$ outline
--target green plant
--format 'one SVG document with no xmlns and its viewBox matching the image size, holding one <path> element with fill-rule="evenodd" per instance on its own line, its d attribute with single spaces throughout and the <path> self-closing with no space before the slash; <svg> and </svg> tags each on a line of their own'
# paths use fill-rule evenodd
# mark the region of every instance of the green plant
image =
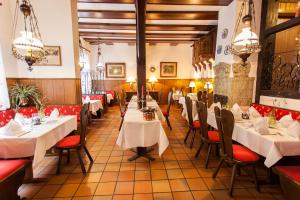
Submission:
<svg viewBox="0 0 300 200">
<path fill-rule="evenodd" d="M 10 97 L 12 106 L 17 110 L 18 110 L 20 106 L 26 106 L 30 100 L 34 103 L 37 109 L 40 110 L 43 106 L 42 100 L 41 99 L 41 95 L 37 87 L 32 85 L 24 85 L 16 83 L 11 89 L 10 92 Z"/>
</svg>

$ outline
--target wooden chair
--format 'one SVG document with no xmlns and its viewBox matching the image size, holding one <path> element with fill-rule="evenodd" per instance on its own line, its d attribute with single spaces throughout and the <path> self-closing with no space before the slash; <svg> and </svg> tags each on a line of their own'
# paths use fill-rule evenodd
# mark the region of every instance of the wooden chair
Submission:
<svg viewBox="0 0 300 200">
<path fill-rule="evenodd" d="M 81 115 L 80 122 L 81 129 L 80 131 L 80 135 L 76 135 L 68 136 L 64 138 L 56 144 L 56 147 L 59 151 L 59 159 L 56 174 L 58 175 L 60 172 L 60 167 L 63 154 L 64 149 L 68 152 L 68 158 L 67 162 L 69 163 L 70 159 L 70 150 L 74 149 L 75 150 L 76 150 L 81 167 L 83 174 L 84 172 L 85 175 L 86 171 L 81 155 L 82 149 L 85 151 L 91 163 L 93 163 L 93 159 L 90 154 L 85 144 L 86 144 L 86 140 L 87 126 L 88 120 L 89 104 L 84 104 L 81 110 L 80 117 Z"/>
<path fill-rule="evenodd" d="M 207 168 L 210 154 L 211 154 L 212 146 L 216 146 L 217 151 L 219 151 L 219 145 L 221 141 L 219 132 L 217 131 L 208 131 L 207 126 L 207 110 L 206 106 L 203 102 L 199 101 L 198 100 L 197 105 L 198 114 L 201 126 L 200 131 L 200 133 L 201 143 L 197 152 L 194 157 L 198 157 L 202 148 L 205 145 L 203 144 L 208 144 L 208 152 L 206 158 L 205 164 L 205 168 Z"/>
<path fill-rule="evenodd" d="M 259 189 L 256 172 L 255 167 L 259 160 L 259 156 L 254 152 L 247 148 L 241 145 L 232 143 L 232 136 L 234 125 L 234 117 L 231 111 L 223 109 L 221 110 L 217 107 L 215 107 L 215 112 L 217 123 L 218 129 L 221 133 L 220 132 L 222 142 L 221 143 L 221 159 L 213 175 L 213 179 L 216 177 L 224 161 L 229 164 L 233 165 L 233 169 L 231 177 L 231 183 L 229 189 L 229 196 L 232 196 L 235 179 L 237 172 L 241 167 L 251 167 L 253 175 L 254 182 L 256 186 L 257 192 Z"/>
<path fill-rule="evenodd" d="M 30 165 L 30 161 L 21 159 L 19 160 L 0 160 L 0 199 L 3 200 L 20 200 L 20 198 L 18 195 L 18 190 L 21 185 L 22 185 L 25 174 L 26 167 Z"/>
<path fill-rule="evenodd" d="M 202 91 L 198 91 L 197 93 L 197 97 L 198 101 L 201 101 L 202 99 Z"/>
<path fill-rule="evenodd" d="M 201 126 L 200 121 L 198 120 L 194 121 L 193 119 L 192 112 L 193 103 L 191 99 L 190 98 L 186 96 L 185 99 L 186 106 L 188 118 L 188 123 L 189 129 L 184 140 L 184 142 L 185 144 L 189 136 L 190 132 L 192 132 L 193 136 L 192 135 L 192 140 L 190 146 L 191 149 L 193 146 L 194 141 L 196 132 L 198 130 L 200 130 Z"/>
<path fill-rule="evenodd" d="M 126 114 L 126 109 L 123 109 L 122 107 L 122 103 L 120 99 L 119 95 L 117 92 L 116 97 L 119 107 L 120 114 L 121 120 L 121 122 L 119 127 L 119 131 L 120 131 L 124 120 L 125 112 Z"/>
<path fill-rule="evenodd" d="M 166 119 L 166 121 L 170 130 L 172 130 L 172 128 L 169 120 L 170 110 L 172 102 L 172 99 L 173 93 L 171 90 L 168 94 L 168 103 L 167 110 L 163 112 L 163 114 Z"/>
</svg>

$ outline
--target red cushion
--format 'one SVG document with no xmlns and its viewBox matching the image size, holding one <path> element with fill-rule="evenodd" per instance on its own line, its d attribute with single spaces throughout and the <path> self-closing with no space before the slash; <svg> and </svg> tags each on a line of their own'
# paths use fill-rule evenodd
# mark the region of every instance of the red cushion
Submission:
<svg viewBox="0 0 300 200">
<path fill-rule="evenodd" d="M 59 111 L 60 115 L 76 115 L 77 117 L 78 122 L 80 119 L 80 113 L 82 106 L 80 105 L 59 105 L 57 106 L 47 106 L 44 111 L 46 116 L 49 116 L 54 109 L 57 108 Z"/>
<path fill-rule="evenodd" d="M 0 181 L 2 181 L 16 172 L 27 164 L 28 160 L 0 160 Z"/>
<path fill-rule="evenodd" d="M 21 107 L 23 108 L 19 108 L 17 112 L 25 116 L 26 117 L 31 118 L 33 114 L 39 113 L 38 112 L 38 111 L 36 107 Z"/>
<path fill-rule="evenodd" d="M 208 131 L 208 138 L 209 140 L 217 142 L 220 141 L 220 135 L 218 131 Z"/>
<path fill-rule="evenodd" d="M 232 145 L 233 153 L 233 158 L 239 161 L 246 162 L 254 162 L 259 160 L 259 156 L 254 152 L 247 148 L 241 145 L 234 144 Z"/>
<path fill-rule="evenodd" d="M 164 111 L 162 112 L 164 116 L 169 116 L 169 115 L 167 111 Z"/>
<path fill-rule="evenodd" d="M 115 97 L 115 92 L 113 91 L 106 91 L 106 94 L 111 94 L 114 99 Z"/>
<path fill-rule="evenodd" d="M 300 166 L 277 166 L 276 169 L 281 173 L 287 176 L 291 179 L 299 183 L 300 183 Z"/>
<path fill-rule="evenodd" d="M 102 95 L 89 95 L 90 100 L 100 100 L 103 105 L 104 105 L 104 96 Z M 87 95 L 83 95 L 83 97 L 82 95 L 83 99 L 86 99 Z"/>
<path fill-rule="evenodd" d="M 200 122 L 201 121 L 197 120 L 193 122 L 193 127 L 196 128 L 200 128 L 201 126 Z"/>
<path fill-rule="evenodd" d="M 6 125 L 10 120 L 14 118 L 15 114 L 14 110 L 10 109 L 8 110 L 0 111 L 0 127 L 2 127 Z"/>
<path fill-rule="evenodd" d="M 64 138 L 56 144 L 56 147 L 61 148 L 66 148 L 75 147 L 79 145 L 80 143 L 80 136 L 78 135 L 74 135 L 76 136 L 68 136 Z"/>
</svg>

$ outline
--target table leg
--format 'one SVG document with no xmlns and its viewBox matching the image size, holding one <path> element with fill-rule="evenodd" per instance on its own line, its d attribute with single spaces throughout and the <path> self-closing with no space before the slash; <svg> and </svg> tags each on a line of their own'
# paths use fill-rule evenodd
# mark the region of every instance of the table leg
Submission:
<svg viewBox="0 0 300 200">
<path fill-rule="evenodd" d="M 129 158 L 128 157 L 128 161 L 133 161 L 139 158 L 139 157 L 143 157 L 146 158 L 151 161 L 152 161 L 156 160 L 148 154 L 148 153 L 152 151 L 154 149 L 147 150 L 147 148 L 145 147 L 137 147 L 137 151 L 134 153 L 137 153 L 133 156 Z"/>
</svg>

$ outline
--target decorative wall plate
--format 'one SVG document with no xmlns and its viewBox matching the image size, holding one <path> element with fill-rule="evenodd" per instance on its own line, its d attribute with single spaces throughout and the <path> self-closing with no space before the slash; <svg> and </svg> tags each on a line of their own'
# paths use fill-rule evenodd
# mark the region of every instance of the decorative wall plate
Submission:
<svg viewBox="0 0 300 200">
<path fill-rule="evenodd" d="M 156 68 L 153 66 L 150 67 L 150 72 L 152 72 L 152 73 L 156 71 Z"/>
<path fill-rule="evenodd" d="M 222 45 L 218 45 L 217 48 L 217 54 L 221 54 L 222 52 Z"/>
<path fill-rule="evenodd" d="M 224 51 L 224 55 L 227 55 L 231 54 L 229 50 L 230 46 L 231 45 L 226 45 Z"/>
<path fill-rule="evenodd" d="M 223 39 L 227 38 L 228 33 L 228 29 L 226 28 L 225 28 L 222 33 L 222 39 Z"/>
</svg>

